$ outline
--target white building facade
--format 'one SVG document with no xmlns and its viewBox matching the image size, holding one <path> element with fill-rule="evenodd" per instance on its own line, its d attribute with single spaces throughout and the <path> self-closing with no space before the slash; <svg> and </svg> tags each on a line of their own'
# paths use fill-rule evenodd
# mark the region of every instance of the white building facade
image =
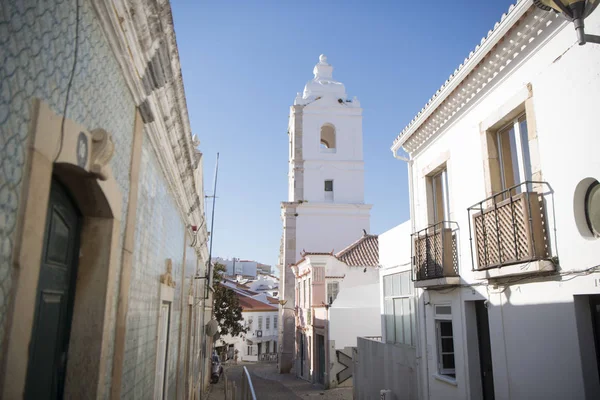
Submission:
<svg viewBox="0 0 600 400">
<path fill-rule="evenodd" d="M 353 352 L 359 336 L 381 339 L 381 330 L 379 300 L 378 241 L 376 235 L 365 235 L 337 254 L 325 253 L 303 253 L 303 258 L 291 268 L 296 275 L 296 375 L 313 383 L 321 384 L 326 388 L 334 388 L 340 386 L 351 386 L 353 381 Z"/>
<path fill-rule="evenodd" d="M 280 258 L 282 299 L 292 304 L 294 300 L 294 277 L 289 267 L 300 259 L 302 251 L 329 252 L 342 249 L 370 228 L 370 205 L 364 203 L 364 170 L 362 136 L 362 110 L 357 99 L 349 99 L 343 84 L 334 80 L 332 76 L 333 68 L 322 54 L 313 71 L 315 77 L 307 83 L 302 94 L 298 93 L 290 112 L 288 131 L 289 137 L 289 180 L 288 201 L 282 203 L 281 212 L 283 231 Z M 294 316 L 291 308 L 282 306 L 281 354 L 279 366 L 281 372 L 289 372 L 292 366 L 294 343 Z"/>
<path fill-rule="evenodd" d="M 242 319 L 241 323 L 248 331 L 237 336 L 221 335 L 219 345 L 221 353 L 225 352 L 229 360 L 255 362 L 259 361 L 272 362 L 277 361 L 277 347 L 279 318 L 278 314 L 277 299 L 268 296 L 264 293 L 257 293 L 233 281 L 225 280 L 222 284 L 235 292 L 242 310 Z"/>
<path fill-rule="evenodd" d="M 599 138 L 600 114 L 594 110 L 600 98 L 600 48 L 593 44 L 578 47 L 572 25 L 555 14 L 539 10 L 530 1 L 518 1 L 396 139 L 392 148 L 395 154 L 403 149 L 408 155 L 411 201 L 413 278 L 417 308 L 417 337 L 412 344 L 417 350 L 419 394 L 422 399 L 600 399 L 599 361 L 600 357 L 600 293 L 597 184 L 600 177 Z M 600 11 L 585 20 L 588 32 L 600 32 Z"/>
</svg>

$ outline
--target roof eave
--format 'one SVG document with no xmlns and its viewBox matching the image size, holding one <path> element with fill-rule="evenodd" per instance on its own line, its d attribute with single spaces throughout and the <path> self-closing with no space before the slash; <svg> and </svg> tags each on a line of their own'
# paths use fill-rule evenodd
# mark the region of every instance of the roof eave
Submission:
<svg viewBox="0 0 600 400">
<path fill-rule="evenodd" d="M 499 42 L 504 36 L 523 15 L 533 6 L 532 2 L 525 0 L 518 0 L 517 5 L 512 5 L 504 20 L 500 22 L 496 29 L 493 30 L 489 36 L 482 38 L 482 43 L 463 66 L 458 68 L 452 76 L 445 82 L 449 83 L 441 89 L 413 119 L 402 131 L 397 137 L 391 147 L 392 152 L 398 151 L 436 110 L 446 99 L 479 64 L 484 58 Z"/>
</svg>

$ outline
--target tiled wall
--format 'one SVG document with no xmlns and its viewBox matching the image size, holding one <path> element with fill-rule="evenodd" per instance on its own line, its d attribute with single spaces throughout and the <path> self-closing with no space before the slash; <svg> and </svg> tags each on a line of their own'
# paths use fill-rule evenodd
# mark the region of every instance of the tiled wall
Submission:
<svg viewBox="0 0 600 400">
<path fill-rule="evenodd" d="M 111 166 L 123 197 L 123 222 L 127 211 L 129 173 L 135 106 L 133 100 L 97 20 L 90 1 L 78 0 L 80 7 L 78 34 L 76 36 L 76 0 L 24 0 L 19 1 L 2 1 L 0 8 L 0 344 L 5 339 L 7 324 L 6 318 L 13 284 L 11 262 L 15 236 L 17 211 L 20 204 L 29 125 L 31 120 L 30 107 L 34 98 L 41 98 L 59 115 L 63 115 L 68 84 L 73 66 L 75 43 L 79 43 L 78 55 L 66 116 L 89 129 L 102 128 L 111 133 L 115 146 L 115 153 L 111 161 Z M 115 300 L 110 323 L 110 331 L 113 336 L 117 302 Z M 107 386 L 110 386 L 112 360 L 107 361 Z M 114 284 L 116 297 L 119 283 Z M 0 364 L 5 354 L 0 351 Z"/>
<path fill-rule="evenodd" d="M 122 398 L 148 399 L 153 396 L 156 361 L 156 339 L 160 298 L 160 275 L 165 272 L 165 263 L 168 258 L 172 259 L 173 277 L 176 283 L 174 299 L 171 308 L 170 333 L 168 353 L 169 398 L 175 398 L 177 362 L 177 352 L 179 344 L 179 326 L 181 315 L 181 276 L 183 268 L 184 224 L 158 164 L 156 157 L 146 136 L 144 134 L 140 171 L 140 181 L 135 238 L 135 247 L 129 299 Z M 187 300 L 187 286 L 184 292 Z"/>
</svg>

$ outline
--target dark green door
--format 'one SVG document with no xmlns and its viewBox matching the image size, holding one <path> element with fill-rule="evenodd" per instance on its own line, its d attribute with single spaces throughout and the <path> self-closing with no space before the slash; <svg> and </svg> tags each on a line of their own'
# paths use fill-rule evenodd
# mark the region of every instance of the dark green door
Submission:
<svg viewBox="0 0 600 400">
<path fill-rule="evenodd" d="M 53 180 L 51 187 L 45 231 L 43 252 L 38 285 L 35 314 L 29 352 L 28 372 L 25 393 L 25 399 L 62 399 L 65 379 L 67 356 L 74 296 L 79 244 L 80 223 L 79 212 L 66 191 L 59 183 Z"/>
</svg>

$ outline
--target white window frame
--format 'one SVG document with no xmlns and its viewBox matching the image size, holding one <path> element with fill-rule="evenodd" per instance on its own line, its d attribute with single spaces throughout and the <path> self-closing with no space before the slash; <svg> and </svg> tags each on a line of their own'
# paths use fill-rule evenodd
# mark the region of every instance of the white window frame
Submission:
<svg viewBox="0 0 600 400">
<path fill-rule="evenodd" d="M 412 347 L 416 347 L 416 305 L 414 295 L 414 290 L 411 278 L 411 271 L 402 271 L 396 273 L 385 275 L 383 277 L 384 321 L 384 330 L 386 334 L 385 339 L 386 343 L 394 343 L 407 345 Z M 410 339 L 406 341 L 405 334 L 406 329 L 404 325 L 405 314 L 403 308 L 400 314 L 402 319 L 400 324 L 402 325 L 401 333 L 398 333 L 396 328 L 399 324 L 397 320 L 396 305 L 398 300 L 405 304 L 404 299 L 408 299 L 409 309 L 408 315 Z M 403 292 L 401 286 L 402 274 L 408 282 L 408 292 Z M 394 337 L 392 338 L 388 337 L 388 322 L 393 325 Z M 391 302 L 391 310 L 386 310 L 386 302 Z M 386 288 L 386 282 L 390 282 L 389 288 Z M 394 284 L 394 280 L 397 275 L 397 283 Z M 395 290 L 398 285 L 400 286 L 398 290 Z M 389 320 L 388 315 L 392 315 Z M 399 339 L 401 335 L 402 340 Z"/>
<path fill-rule="evenodd" d="M 262 316 L 258 316 L 258 329 L 256 330 L 262 331 L 263 327 L 263 318 Z"/>
<path fill-rule="evenodd" d="M 278 329 L 278 316 L 274 316 L 273 319 L 273 329 Z"/>
<path fill-rule="evenodd" d="M 270 316 L 268 316 L 266 317 L 265 326 L 265 330 L 270 330 Z"/>
<path fill-rule="evenodd" d="M 531 158 L 528 134 L 527 130 L 521 131 L 521 123 L 527 124 L 526 114 L 523 112 L 509 123 L 504 126 L 496 132 L 496 143 L 498 151 L 498 155 L 500 168 L 500 182 L 502 191 L 508 189 L 506 184 L 505 167 L 504 159 L 507 155 L 504 154 L 501 138 L 503 134 L 509 134 L 509 137 L 511 162 L 513 170 L 513 179 L 515 185 L 523 182 L 532 180 L 532 173 Z M 518 193 L 522 191 L 522 186 L 514 190 Z M 514 133 L 512 136 L 510 133 L 511 129 Z"/>
<path fill-rule="evenodd" d="M 339 281 L 328 281 L 327 284 L 326 302 L 329 304 L 333 303 L 339 294 Z M 335 290 L 333 289 L 335 286 Z M 332 294 L 335 293 L 335 295 Z M 331 289 L 330 287 L 331 284 Z"/>
<path fill-rule="evenodd" d="M 452 306 L 448 303 L 442 303 L 434 305 L 435 315 L 434 313 L 435 323 L 436 344 L 437 348 L 436 354 L 437 356 L 438 374 L 447 378 L 455 380 L 456 378 L 456 355 L 454 343 L 454 327 L 452 319 Z M 447 339 L 451 338 L 453 342 L 453 352 L 442 352 L 442 339 Z M 455 364 L 454 368 L 446 368 L 443 364 L 443 355 L 448 355 L 451 354 Z M 441 324 L 450 323 L 452 330 L 452 336 L 442 336 L 441 329 Z M 441 313 L 437 311 L 442 307 L 446 307 L 450 308 L 450 313 Z"/>
<path fill-rule="evenodd" d="M 450 217 L 449 197 L 448 180 L 448 175 L 447 166 L 444 164 L 439 171 L 432 174 L 428 177 L 428 181 L 429 189 L 431 194 L 430 199 L 430 205 L 432 209 L 431 220 L 431 225 L 444 221 L 448 221 Z M 441 182 L 442 199 L 438 199 L 438 195 L 436 189 L 436 185 L 438 178 Z M 442 201 L 442 211 L 443 215 L 438 215 L 438 202 Z"/>
<path fill-rule="evenodd" d="M 307 307 L 307 301 L 306 284 L 306 279 L 303 279 L 302 281 L 303 287 L 302 292 L 303 290 L 303 304 L 302 302 L 303 308 L 305 308 Z"/>
</svg>

